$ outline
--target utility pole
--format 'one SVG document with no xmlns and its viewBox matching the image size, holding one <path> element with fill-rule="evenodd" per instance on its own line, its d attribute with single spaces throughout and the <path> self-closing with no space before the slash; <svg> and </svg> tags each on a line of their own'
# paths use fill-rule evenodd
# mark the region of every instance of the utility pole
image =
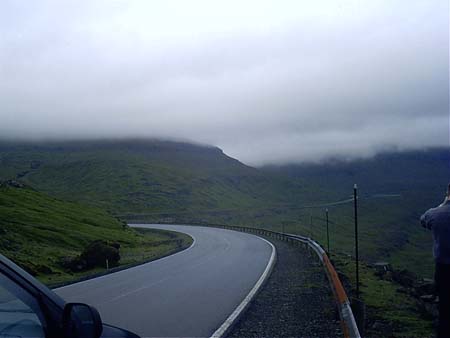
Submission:
<svg viewBox="0 0 450 338">
<path fill-rule="evenodd" d="M 355 236 L 355 250 L 356 272 L 356 296 L 359 300 L 359 257 L 358 238 L 358 202 L 357 204 L 358 196 L 358 189 L 357 184 L 354 184 L 354 214 Z"/>
<path fill-rule="evenodd" d="M 330 256 L 330 250 L 329 233 L 329 212 L 328 208 L 324 211 L 326 211 L 326 225 L 327 241 L 327 255 Z"/>
</svg>

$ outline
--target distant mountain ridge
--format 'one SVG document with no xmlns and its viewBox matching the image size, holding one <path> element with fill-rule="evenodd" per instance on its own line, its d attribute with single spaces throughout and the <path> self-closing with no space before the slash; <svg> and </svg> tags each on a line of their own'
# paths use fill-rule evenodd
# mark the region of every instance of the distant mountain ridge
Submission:
<svg viewBox="0 0 450 338">
<path fill-rule="evenodd" d="M 246 165 L 228 156 L 218 147 L 170 141 L 131 139 L 126 140 L 71 141 L 30 143 L 24 142 L 0 142 L 0 179 L 19 179 L 37 189 L 58 197 L 104 207 L 112 211 L 150 212 L 186 210 L 190 208 L 199 209 L 211 209 L 270 206 L 302 203 L 321 202 L 348 195 L 353 183 L 358 183 L 363 191 L 368 191 L 372 194 L 380 194 L 416 191 L 422 194 L 436 194 L 450 179 L 450 153 L 448 149 L 440 148 L 430 150 L 380 154 L 372 158 L 352 161 L 336 161 L 319 164 L 295 164 L 254 168 Z"/>
<path fill-rule="evenodd" d="M 384 193 L 397 191 L 430 190 L 434 192 L 445 189 L 445 183 L 450 181 L 450 149 L 444 148 L 435 148 L 427 150 L 381 153 L 371 158 L 348 161 L 335 160 L 319 164 L 293 164 L 278 166 L 273 165 L 260 168 L 263 172 L 287 176 L 294 180 L 306 180 L 322 187 L 328 188 L 330 194 L 340 193 L 345 186 L 348 190 L 355 182 L 372 193 Z"/>
</svg>

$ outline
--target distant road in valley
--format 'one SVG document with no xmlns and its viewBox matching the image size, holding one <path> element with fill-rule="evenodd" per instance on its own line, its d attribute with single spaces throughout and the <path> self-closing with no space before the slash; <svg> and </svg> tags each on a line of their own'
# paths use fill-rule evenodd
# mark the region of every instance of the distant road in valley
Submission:
<svg viewBox="0 0 450 338">
<path fill-rule="evenodd" d="M 270 245 L 256 236 L 228 230 L 193 226 L 167 225 L 132 225 L 134 226 L 178 231 L 191 235 L 194 239 L 193 246 L 176 254 L 126 270 L 64 287 L 54 290 L 67 301 L 88 303 L 96 307 L 99 311 L 104 322 L 131 330 L 144 337 L 154 336 L 161 337 L 209 337 L 237 307 L 253 287 L 264 271 L 269 261 L 272 251 Z"/>
</svg>

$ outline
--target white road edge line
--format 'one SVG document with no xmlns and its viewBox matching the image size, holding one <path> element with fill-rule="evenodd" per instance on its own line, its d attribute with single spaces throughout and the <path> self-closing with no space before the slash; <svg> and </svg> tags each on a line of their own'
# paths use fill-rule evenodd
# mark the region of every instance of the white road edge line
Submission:
<svg viewBox="0 0 450 338">
<path fill-rule="evenodd" d="M 263 273 L 252 289 L 249 293 L 233 312 L 217 330 L 212 334 L 211 338 L 223 338 L 228 331 L 235 323 L 244 312 L 247 307 L 248 307 L 271 273 L 275 264 L 277 255 L 276 249 L 272 243 L 265 239 L 255 235 L 257 237 L 264 241 L 270 245 L 272 249 L 272 253 L 268 263 Z"/>
<path fill-rule="evenodd" d="M 53 289 L 51 290 L 56 291 L 76 285 L 79 285 L 85 283 L 97 281 L 101 279 L 106 278 L 112 275 L 113 274 L 119 274 L 123 272 L 125 272 L 130 269 L 137 268 L 141 266 L 163 260 L 168 259 L 179 254 L 184 253 L 193 248 L 196 243 L 196 238 L 193 236 L 189 234 L 185 233 L 182 233 L 187 235 L 193 239 L 192 244 L 187 248 L 170 255 L 162 257 L 158 259 L 143 263 L 126 268 L 120 270 L 96 277 L 88 279 L 73 283 Z M 132 227 L 133 227 L 134 224 L 128 224 Z M 150 228 L 144 227 L 147 229 L 153 229 L 155 228 Z M 170 231 L 174 231 L 172 230 L 167 230 Z"/>
</svg>

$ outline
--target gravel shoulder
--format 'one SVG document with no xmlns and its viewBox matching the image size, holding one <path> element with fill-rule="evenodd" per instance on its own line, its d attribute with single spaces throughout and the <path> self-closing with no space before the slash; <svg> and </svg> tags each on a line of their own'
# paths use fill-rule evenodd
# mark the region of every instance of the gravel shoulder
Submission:
<svg viewBox="0 0 450 338">
<path fill-rule="evenodd" d="M 343 337 L 338 315 L 331 290 L 323 267 L 314 254 L 310 254 L 307 249 L 290 243 L 267 238 L 274 244 L 277 250 L 277 262 L 271 275 L 263 288 L 241 318 L 231 330 L 227 337 L 231 338 L 270 337 Z"/>
</svg>

